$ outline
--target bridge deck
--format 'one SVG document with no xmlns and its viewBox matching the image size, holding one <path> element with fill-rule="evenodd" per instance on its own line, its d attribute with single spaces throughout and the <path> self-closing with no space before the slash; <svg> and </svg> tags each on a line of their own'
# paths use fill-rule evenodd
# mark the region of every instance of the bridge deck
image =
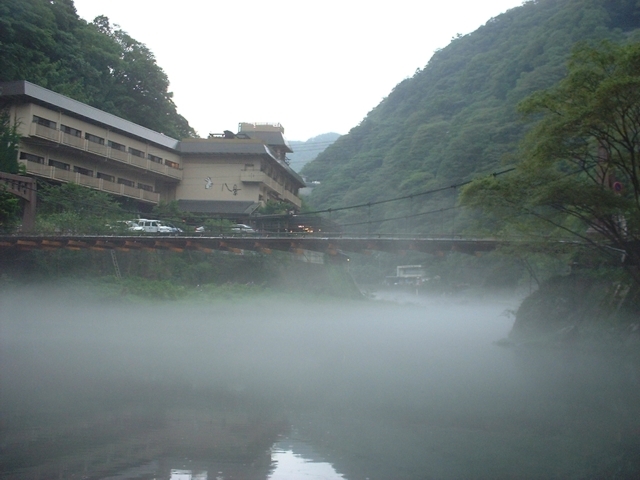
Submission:
<svg viewBox="0 0 640 480">
<path fill-rule="evenodd" d="M 203 251 L 224 250 L 239 253 L 243 250 L 257 251 L 267 253 L 276 250 L 296 253 L 303 250 L 316 251 L 336 255 L 343 251 L 348 252 L 366 253 L 372 251 L 398 252 L 413 251 L 436 254 L 454 251 L 470 254 L 494 250 L 497 245 L 506 242 L 493 239 L 438 238 L 416 237 L 350 236 L 279 235 L 225 236 L 170 236 L 148 235 L 135 236 L 50 235 L 46 236 L 26 235 L 0 235 L 0 249 L 10 249 L 27 250 L 37 249 L 52 250 L 61 248 L 75 250 L 85 249 L 100 250 L 170 250 L 174 251 L 195 250 Z"/>
</svg>

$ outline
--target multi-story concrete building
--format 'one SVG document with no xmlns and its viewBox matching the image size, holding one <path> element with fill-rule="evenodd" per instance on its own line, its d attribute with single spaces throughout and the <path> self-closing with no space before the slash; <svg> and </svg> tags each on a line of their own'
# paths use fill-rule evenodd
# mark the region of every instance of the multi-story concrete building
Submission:
<svg viewBox="0 0 640 480">
<path fill-rule="evenodd" d="M 183 210 L 222 215 L 248 215 L 269 199 L 288 202 L 295 211 L 301 206 L 298 191 L 305 183 L 286 163 L 285 154 L 292 151 L 284 137 L 284 130 L 280 125 L 241 123 L 237 134 L 228 131 L 205 139 L 174 139 L 72 99 L 25 81 L 0 83 L 0 108 L 8 108 L 20 135 L 19 160 L 25 166 L 28 175 L 60 182 L 72 182 L 151 205 L 176 199 Z"/>
</svg>

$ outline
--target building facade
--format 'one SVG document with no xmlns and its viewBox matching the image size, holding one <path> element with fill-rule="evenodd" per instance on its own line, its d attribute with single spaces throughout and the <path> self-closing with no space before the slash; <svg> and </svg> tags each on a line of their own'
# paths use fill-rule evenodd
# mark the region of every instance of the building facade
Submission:
<svg viewBox="0 0 640 480">
<path fill-rule="evenodd" d="M 298 191 L 305 183 L 287 164 L 285 154 L 292 151 L 284 137 L 284 129 L 279 125 L 241 123 L 238 133 L 227 132 L 204 139 L 174 139 L 77 101 L 25 81 L 0 83 L 0 108 L 9 108 L 12 123 L 17 124 L 20 136 L 19 161 L 26 167 L 27 175 L 59 182 L 72 182 L 151 205 L 176 199 L 183 210 L 221 215 L 248 215 L 270 199 L 288 202 L 295 211 L 301 206 Z"/>
</svg>

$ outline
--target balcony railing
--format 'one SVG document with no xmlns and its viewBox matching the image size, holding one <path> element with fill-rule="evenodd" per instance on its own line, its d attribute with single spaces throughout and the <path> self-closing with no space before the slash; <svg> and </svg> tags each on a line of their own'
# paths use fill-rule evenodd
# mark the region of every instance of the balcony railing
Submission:
<svg viewBox="0 0 640 480">
<path fill-rule="evenodd" d="M 302 204 L 301 199 L 291 192 L 285 190 L 284 195 L 284 199 L 288 201 L 297 207 L 300 208 Z"/>
<path fill-rule="evenodd" d="M 242 182 L 249 183 L 261 183 L 265 185 L 271 189 L 279 193 L 283 190 L 282 186 L 277 183 L 274 179 L 269 176 L 264 172 L 253 170 L 244 170 L 240 172 L 240 178 Z"/>
<path fill-rule="evenodd" d="M 84 146 L 84 138 L 80 137 L 63 132 L 62 133 L 62 143 L 68 145 L 78 148 L 82 149 Z"/>
<path fill-rule="evenodd" d="M 128 161 L 128 154 L 126 151 L 122 151 L 118 149 L 112 148 L 114 147 L 109 147 L 109 157 L 116 160 L 121 161 L 125 163 L 131 163 L 129 162 Z"/>
<path fill-rule="evenodd" d="M 59 142 L 59 136 L 60 132 L 56 129 L 45 126 L 37 123 L 33 123 L 34 129 L 34 135 L 45 138 L 52 141 Z"/>
<path fill-rule="evenodd" d="M 158 163 L 152 161 L 105 145 L 59 131 L 37 123 L 32 123 L 31 135 L 43 138 L 104 157 L 129 165 L 146 170 L 151 171 L 176 179 L 181 180 L 183 175 L 181 169 Z"/>
<path fill-rule="evenodd" d="M 20 161 L 26 165 L 27 173 L 66 182 L 72 182 L 95 189 L 132 198 L 146 201 L 152 203 L 159 203 L 161 196 L 157 193 L 117 183 L 71 171 L 30 161 Z"/>
<path fill-rule="evenodd" d="M 101 156 L 107 156 L 107 147 L 106 145 L 87 140 L 85 140 L 85 144 L 86 150 L 90 152 L 95 153 Z"/>
<path fill-rule="evenodd" d="M 276 181 L 264 172 L 252 170 L 243 170 L 240 174 L 241 181 L 247 183 L 262 183 L 274 192 L 280 198 L 288 201 L 298 207 L 301 207 L 301 200 L 294 194 L 288 191 Z"/>
<path fill-rule="evenodd" d="M 135 156 L 130 156 L 131 164 L 138 167 L 146 169 L 149 162 L 150 161 L 143 158 Z"/>
</svg>

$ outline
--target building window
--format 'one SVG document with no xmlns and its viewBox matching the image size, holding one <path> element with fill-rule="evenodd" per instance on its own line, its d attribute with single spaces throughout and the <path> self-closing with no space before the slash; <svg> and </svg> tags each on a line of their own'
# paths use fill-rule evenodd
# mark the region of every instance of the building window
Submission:
<svg viewBox="0 0 640 480">
<path fill-rule="evenodd" d="M 153 192 L 153 186 L 141 183 L 138 183 L 137 186 L 139 189 L 151 192 Z"/>
<path fill-rule="evenodd" d="M 148 159 L 152 161 L 153 162 L 161 164 L 163 163 L 163 159 L 161 157 L 150 154 L 148 154 Z"/>
<path fill-rule="evenodd" d="M 36 163 L 43 164 L 45 163 L 44 158 L 36 155 L 31 154 L 24 152 L 20 152 L 20 158 L 21 160 L 25 160 Z"/>
<path fill-rule="evenodd" d="M 105 139 L 103 138 L 89 133 L 85 133 L 85 137 L 88 141 L 102 145 L 106 144 L 105 143 Z"/>
<path fill-rule="evenodd" d="M 174 162 L 169 160 L 165 160 L 165 164 L 170 167 L 173 168 L 178 169 L 179 167 L 179 163 Z"/>
<path fill-rule="evenodd" d="M 74 166 L 73 171 L 82 175 L 93 177 L 94 172 L 91 170 L 76 166 Z"/>
<path fill-rule="evenodd" d="M 96 177 L 103 180 L 111 182 L 115 182 L 115 177 L 111 175 L 106 174 L 98 171 Z"/>
<path fill-rule="evenodd" d="M 244 166 L 244 170 L 247 171 L 253 171 L 254 169 L 254 164 L 245 164 Z"/>
<path fill-rule="evenodd" d="M 58 161 L 57 160 L 49 159 L 48 164 L 50 166 L 63 170 L 70 170 L 70 166 L 69 164 Z"/>
<path fill-rule="evenodd" d="M 108 141 L 108 146 L 112 148 L 113 149 L 121 151 L 126 152 L 126 146 L 122 144 L 116 143 L 118 142 Z"/>
<path fill-rule="evenodd" d="M 57 125 L 57 123 L 41 117 L 33 115 L 33 122 L 38 124 L 52 129 L 56 129 Z"/>
<path fill-rule="evenodd" d="M 122 184 L 131 187 L 135 187 L 135 182 L 132 181 L 127 179 L 122 178 L 118 178 L 117 181 L 118 184 Z"/>
<path fill-rule="evenodd" d="M 81 138 L 81 131 L 77 129 L 63 125 L 61 125 L 60 129 L 65 133 L 71 136 L 75 136 L 76 137 Z"/>
<path fill-rule="evenodd" d="M 130 147 L 129 148 L 129 152 L 133 155 L 143 158 L 145 157 L 145 153 L 143 151 Z"/>
</svg>

